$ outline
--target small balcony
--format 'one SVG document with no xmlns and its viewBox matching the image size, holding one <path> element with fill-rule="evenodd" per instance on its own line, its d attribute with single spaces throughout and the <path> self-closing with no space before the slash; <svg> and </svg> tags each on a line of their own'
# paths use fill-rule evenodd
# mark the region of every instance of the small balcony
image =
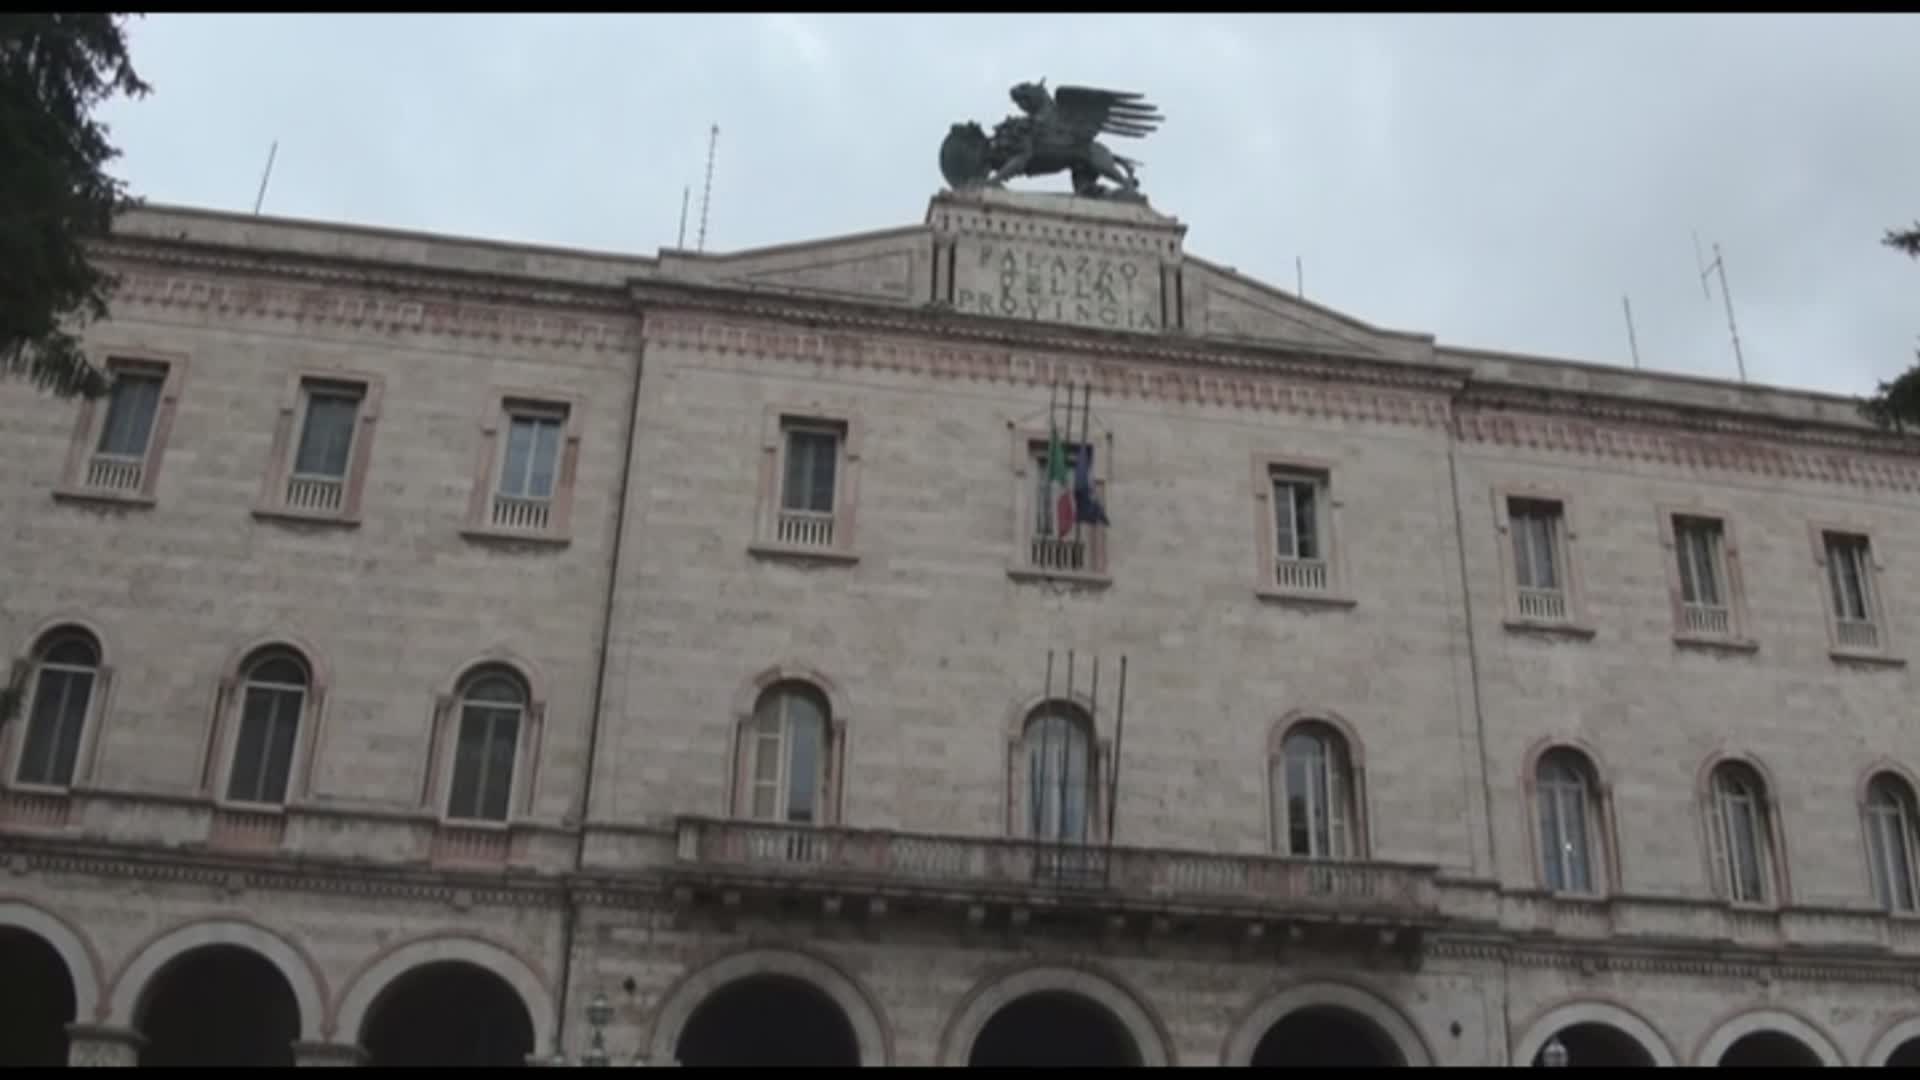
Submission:
<svg viewBox="0 0 1920 1080">
<path fill-rule="evenodd" d="M 1334 861 L 837 828 L 823 828 L 684 816 L 677 821 L 677 857 L 668 874 L 681 888 L 729 895 L 879 897 L 920 905 L 964 907 L 976 921 L 985 909 L 1156 917 L 1191 923 L 1222 922 L 1241 924 L 1332 922 L 1416 929 L 1438 920 L 1434 867 L 1357 861 Z"/>
</svg>

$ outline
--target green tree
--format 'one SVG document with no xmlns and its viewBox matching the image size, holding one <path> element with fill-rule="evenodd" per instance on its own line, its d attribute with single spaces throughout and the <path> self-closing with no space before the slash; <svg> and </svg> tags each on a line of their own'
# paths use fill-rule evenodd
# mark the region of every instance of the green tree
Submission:
<svg viewBox="0 0 1920 1080">
<path fill-rule="evenodd" d="M 1867 419 L 1883 428 L 1904 431 L 1910 427 L 1920 427 L 1920 364 L 1916 364 L 1893 380 L 1880 383 L 1875 394 L 1861 403 L 1860 412 Z M 1903 230 L 1889 230 L 1882 240 L 1883 244 L 1903 252 L 1916 259 L 1920 259 L 1920 220 L 1913 227 Z"/>
<path fill-rule="evenodd" d="M 109 234 L 115 216 L 130 202 L 123 185 L 103 170 L 119 153 L 109 142 L 107 128 L 92 117 L 93 110 L 117 94 L 140 97 L 149 91 L 130 65 L 124 34 L 128 13 L 0 13 L 0 376 L 27 378 L 44 391 L 63 398 L 98 398 L 110 387 L 106 373 L 86 358 L 78 334 L 88 321 L 106 318 L 114 278 L 90 262 L 90 245 Z M 17 712 L 22 686 L 0 685 L 0 727 Z"/>
</svg>

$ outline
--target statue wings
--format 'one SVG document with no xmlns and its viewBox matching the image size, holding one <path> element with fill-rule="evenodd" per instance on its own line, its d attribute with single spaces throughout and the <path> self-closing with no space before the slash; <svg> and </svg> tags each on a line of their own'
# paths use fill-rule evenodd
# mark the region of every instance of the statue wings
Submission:
<svg viewBox="0 0 1920 1080">
<path fill-rule="evenodd" d="M 1080 136 L 1091 139 L 1101 134 L 1132 138 L 1143 137 L 1155 131 L 1164 119 L 1155 106 L 1145 101 L 1142 94 L 1076 86 L 1063 86 L 1053 91 L 1055 117 Z"/>
</svg>

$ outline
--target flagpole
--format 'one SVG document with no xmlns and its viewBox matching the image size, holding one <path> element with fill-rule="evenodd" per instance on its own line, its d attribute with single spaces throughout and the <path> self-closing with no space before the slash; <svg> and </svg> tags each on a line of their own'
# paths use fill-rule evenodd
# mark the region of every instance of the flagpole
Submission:
<svg viewBox="0 0 1920 1080">
<path fill-rule="evenodd" d="M 1059 791 L 1062 829 L 1058 830 L 1057 840 L 1063 847 L 1067 841 L 1064 827 L 1066 823 L 1071 769 L 1070 763 L 1072 742 L 1070 729 L 1064 729 L 1063 734 L 1063 753 L 1059 779 Z M 1067 683 L 1064 695 L 1068 708 L 1062 718 L 1065 723 L 1072 723 L 1073 711 L 1078 708 L 1073 699 L 1074 676 L 1076 653 L 1069 649 L 1067 661 Z"/>
<path fill-rule="evenodd" d="M 1092 814 L 1098 810 L 1100 779 L 1098 764 L 1098 729 L 1100 658 L 1097 651 L 1092 659 L 1089 715 L 1090 719 L 1089 744 L 1089 787 L 1091 795 L 1091 804 L 1088 811 L 1089 841 L 1097 841 L 1097 836 L 1092 833 Z"/>
<path fill-rule="evenodd" d="M 1044 833 L 1046 817 L 1044 802 L 1047 785 L 1052 737 L 1050 725 L 1043 733 L 1039 781 L 1038 786 L 1029 781 L 1028 801 L 1032 800 L 1033 792 L 1037 789 L 1041 797 L 1039 805 L 1030 807 L 1030 829 L 1033 824 L 1032 818 L 1037 815 L 1039 832 Z M 1047 711 L 1042 715 L 1050 716 L 1052 708 L 1052 684 L 1054 660 L 1054 651 L 1049 649 L 1047 653 L 1045 685 L 1042 709 Z M 1029 769 L 1033 765 L 1029 756 Z M 1033 837 L 1040 840 L 1044 837 Z"/>
<path fill-rule="evenodd" d="M 1083 514 L 1079 512 L 1077 482 L 1083 455 L 1090 455 L 1091 449 L 1089 438 L 1091 381 L 1084 384 L 1081 437 L 1076 447 L 1075 494 L 1076 507 L 1075 522 L 1075 543 L 1079 541 Z M 1092 485 L 1093 463 L 1089 460 L 1084 462 L 1089 485 Z M 1071 388 L 1069 388 L 1069 428 L 1071 425 Z M 1092 569 L 1089 559 L 1088 569 Z"/>
<path fill-rule="evenodd" d="M 1117 786 L 1122 758 L 1121 754 L 1123 746 L 1128 664 L 1128 657 L 1123 653 L 1120 659 L 1120 667 L 1113 762 L 1109 787 L 1109 813 L 1107 819 L 1107 845 L 1110 853 L 1113 846 L 1117 813 Z"/>
</svg>

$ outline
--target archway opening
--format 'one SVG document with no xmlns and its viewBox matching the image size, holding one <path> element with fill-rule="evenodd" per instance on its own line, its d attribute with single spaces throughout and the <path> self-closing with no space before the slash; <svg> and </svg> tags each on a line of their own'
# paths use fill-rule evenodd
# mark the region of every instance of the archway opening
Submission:
<svg viewBox="0 0 1920 1080">
<path fill-rule="evenodd" d="M 37 935 L 21 928 L 0 926 L 0 1014 L 0 1068 L 27 1067 L 64 1067 L 69 1059 L 66 1025 L 75 1019 L 76 997 L 71 974 L 56 949 Z"/>
<path fill-rule="evenodd" d="M 293 1045 L 300 1035 L 299 1005 L 292 989 L 274 964 L 249 949 L 230 945 L 211 945 L 193 949 L 172 960 L 151 978 L 137 1014 L 136 1027 L 146 1041 L 138 1056 L 141 1067 L 290 1067 L 294 1064 Z"/>
<path fill-rule="evenodd" d="M 1908 1040 L 1900 1045 L 1890 1054 L 1885 1063 L 1885 1067 L 1920 1067 L 1920 1037 Z"/>
<path fill-rule="evenodd" d="M 1608 1023 L 1583 1022 L 1561 1029 L 1545 1042 L 1535 1056 L 1532 1064 L 1537 1067 L 1545 1066 L 1545 1049 L 1557 1040 L 1567 1053 L 1566 1065 L 1576 1067 L 1638 1068 L 1655 1066 L 1653 1055 L 1632 1036 Z"/>
<path fill-rule="evenodd" d="M 1406 1064 L 1404 1056 L 1392 1039 L 1375 1022 L 1359 1014 L 1336 1006 L 1309 1006 L 1288 1014 L 1270 1028 L 1257 1044 L 1250 1064 L 1254 1067 L 1401 1067 Z"/>
<path fill-rule="evenodd" d="M 430 1067 L 435 1066 L 486 1067 L 521 1067 L 535 1048 L 533 1022 L 528 1009 L 512 986 L 499 976 L 475 964 L 457 961 L 428 963 L 401 974 L 385 987 L 369 1008 L 359 1036 L 370 1066 Z"/>
<path fill-rule="evenodd" d="M 1819 1067 L 1824 1063 L 1813 1050 L 1794 1037 L 1775 1031 L 1757 1031 L 1739 1038 L 1723 1053 L 1717 1067 L 1734 1068 L 1775 1067 Z"/>
<path fill-rule="evenodd" d="M 709 995 L 689 1017 L 679 1037 L 675 1053 L 681 1067 L 763 1067 L 784 1066 L 855 1067 L 861 1064 L 859 1044 L 851 1023 L 838 1004 L 822 990 L 799 978 L 777 975 L 755 975 L 727 984 Z"/>
<path fill-rule="evenodd" d="M 969 1067 L 1136 1067 L 1142 1064 L 1140 1050 L 1123 1023 L 1103 1006 L 1083 996 L 1069 992 L 1043 991 L 1019 998 L 996 1012 L 976 1036 L 968 1061 Z"/>
</svg>

